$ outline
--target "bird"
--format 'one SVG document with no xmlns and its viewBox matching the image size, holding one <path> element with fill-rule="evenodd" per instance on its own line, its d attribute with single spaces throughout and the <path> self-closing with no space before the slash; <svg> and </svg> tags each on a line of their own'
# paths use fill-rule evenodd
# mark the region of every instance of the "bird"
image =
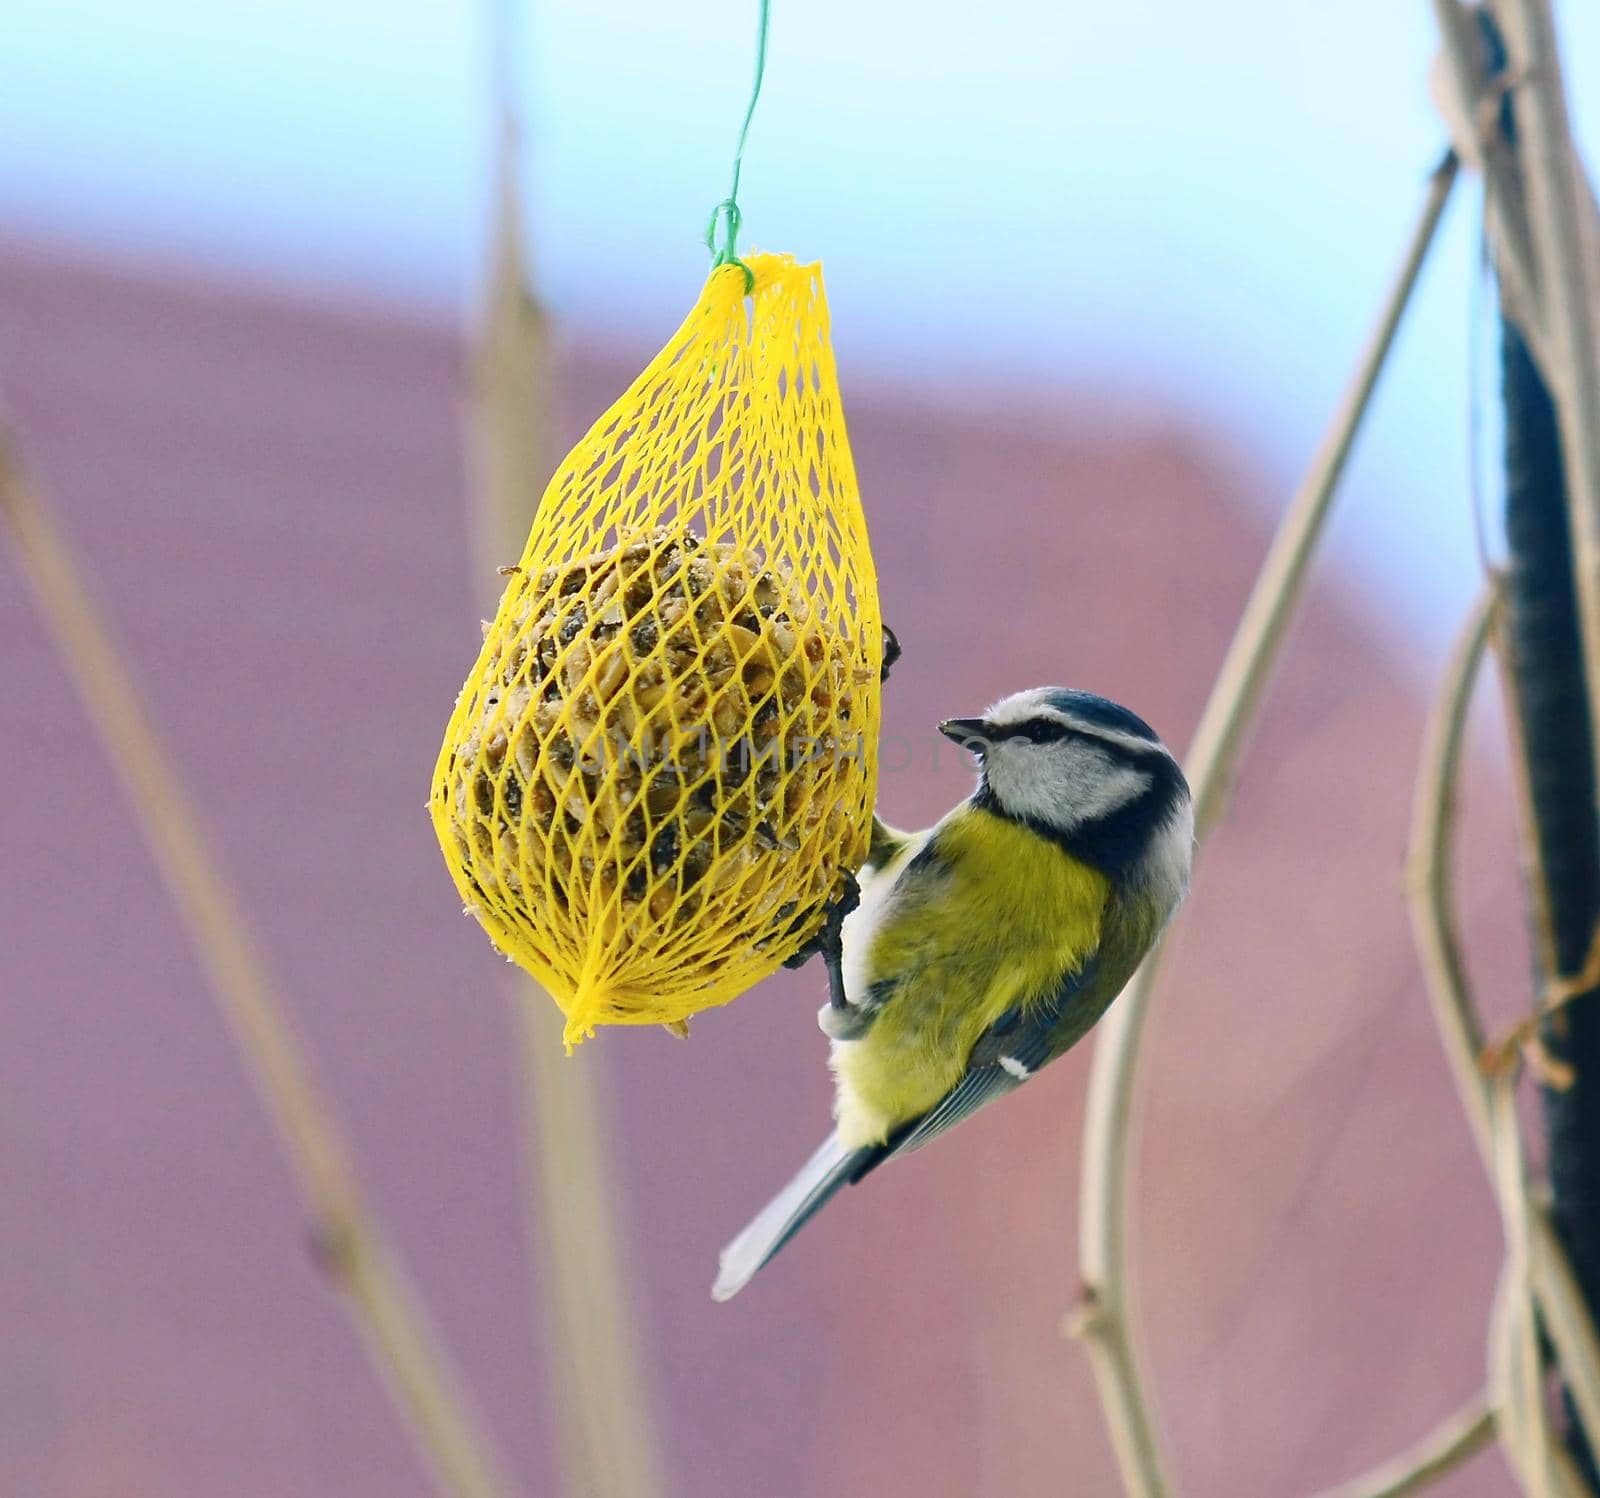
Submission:
<svg viewBox="0 0 1600 1498">
<path fill-rule="evenodd" d="M 974 755 L 979 776 L 973 793 L 928 830 L 904 833 L 874 818 L 870 848 L 839 922 L 829 965 L 830 994 L 819 1015 L 835 1084 L 834 1129 L 797 1174 L 723 1250 L 712 1294 L 719 1302 L 733 1297 L 844 1185 L 858 1182 L 884 1162 L 917 1149 L 1025 1083 L 1084 1036 L 1116 997 L 1161 933 L 1188 890 L 1195 837 L 1189 786 L 1174 756 L 1142 718 L 1107 698 L 1080 690 L 1039 686 L 1006 696 L 979 717 L 947 719 L 938 731 Z"/>
</svg>

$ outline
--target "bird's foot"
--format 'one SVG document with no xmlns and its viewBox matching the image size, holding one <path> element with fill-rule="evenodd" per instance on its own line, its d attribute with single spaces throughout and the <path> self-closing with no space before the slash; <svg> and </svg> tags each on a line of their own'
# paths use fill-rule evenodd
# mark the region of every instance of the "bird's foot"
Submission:
<svg viewBox="0 0 1600 1498">
<path fill-rule="evenodd" d="M 849 1006 L 842 970 L 842 926 L 847 916 L 860 905 L 860 887 L 854 874 L 847 871 L 844 875 L 841 891 L 829 910 L 819 937 L 829 980 L 830 1006 L 837 1010 L 848 1010 Z"/>
<path fill-rule="evenodd" d="M 901 657 L 902 648 L 894 631 L 886 624 L 882 626 L 882 663 L 880 673 L 880 682 L 887 682 L 893 667 Z"/>
<path fill-rule="evenodd" d="M 823 954 L 828 968 L 831 1000 L 841 1005 L 845 1003 L 842 973 L 842 926 L 845 919 L 859 904 L 860 890 L 855 874 L 845 870 L 841 876 L 839 893 L 827 909 L 824 922 L 815 935 L 784 962 L 783 967 L 790 969 L 800 968 L 819 952 Z"/>
</svg>

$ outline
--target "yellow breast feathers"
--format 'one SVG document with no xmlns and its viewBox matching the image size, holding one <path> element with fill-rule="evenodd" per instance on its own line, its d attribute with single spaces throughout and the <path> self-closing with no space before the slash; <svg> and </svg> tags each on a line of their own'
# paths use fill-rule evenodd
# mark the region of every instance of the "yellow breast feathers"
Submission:
<svg viewBox="0 0 1600 1498">
<path fill-rule="evenodd" d="M 960 1080 L 976 1040 L 1010 1008 L 1044 1001 L 1097 951 L 1109 880 L 1043 837 L 988 812 L 962 806 L 937 826 L 920 852 L 880 876 L 893 885 L 845 928 L 845 943 L 865 942 L 853 959 L 852 1001 L 882 1005 L 871 1028 L 860 1039 L 835 1042 L 832 1063 L 838 1083 L 837 1117 L 841 1139 L 851 1147 L 884 1140 L 895 1128 L 927 1112 Z"/>
</svg>

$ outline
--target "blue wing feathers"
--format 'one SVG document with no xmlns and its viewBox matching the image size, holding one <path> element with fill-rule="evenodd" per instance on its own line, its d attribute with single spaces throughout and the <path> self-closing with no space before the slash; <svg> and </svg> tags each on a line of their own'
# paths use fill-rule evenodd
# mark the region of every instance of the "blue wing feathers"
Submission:
<svg viewBox="0 0 1600 1498">
<path fill-rule="evenodd" d="M 965 1075 L 937 1105 L 890 1142 L 889 1154 L 913 1152 L 999 1097 L 1016 1089 L 1052 1058 L 1052 1047 L 1059 1022 L 1070 1003 L 1093 977 L 1093 962 L 1065 980 L 1047 1002 L 1027 1010 L 1020 1006 L 1007 1011 L 975 1043 Z"/>
</svg>

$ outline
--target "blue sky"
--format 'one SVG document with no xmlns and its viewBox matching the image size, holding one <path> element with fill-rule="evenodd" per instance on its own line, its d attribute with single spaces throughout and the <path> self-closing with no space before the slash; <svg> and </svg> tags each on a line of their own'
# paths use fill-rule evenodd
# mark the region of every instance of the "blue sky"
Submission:
<svg viewBox="0 0 1600 1498">
<path fill-rule="evenodd" d="M 1279 505 L 1331 409 L 1404 240 L 1443 137 L 1425 87 L 1435 39 L 1427 0 L 1349 0 L 1338 6 L 1246 0 L 975 4 L 774 0 L 770 61 L 741 191 L 749 242 L 825 261 L 844 380 L 908 380 L 943 399 L 992 408 L 997 390 L 1021 388 L 1039 410 L 1062 410 L 1083 389 L 1168 399 L 1258 454 Z M 460 315 L 480 259 L 492 133 L 487 109 L 490 48 L 484 7 L 390 0 L 54 0 L 9 19 L 0 125 L 0 232 L 257 280 Z M 527 180 L 541 291 L 571 331 L 637 340 L 666 334 L 697 289 L 707 261 L 698 236 L 721 195 L 752 69 L 755 0 L 527 5 L 513 61 L 528 121 Z M 1468 501 L 1468 357 L 1475 244 L 1475 189 L 1461 195 L 1356 464 L 1336 556 L 1391 605 L 1431 655 L 1474 586 Z M 1581 132 L 1592 159 L 1600 142 L 1600 10 L 1568 1 L 1560 9 Z"/>
</svg>

